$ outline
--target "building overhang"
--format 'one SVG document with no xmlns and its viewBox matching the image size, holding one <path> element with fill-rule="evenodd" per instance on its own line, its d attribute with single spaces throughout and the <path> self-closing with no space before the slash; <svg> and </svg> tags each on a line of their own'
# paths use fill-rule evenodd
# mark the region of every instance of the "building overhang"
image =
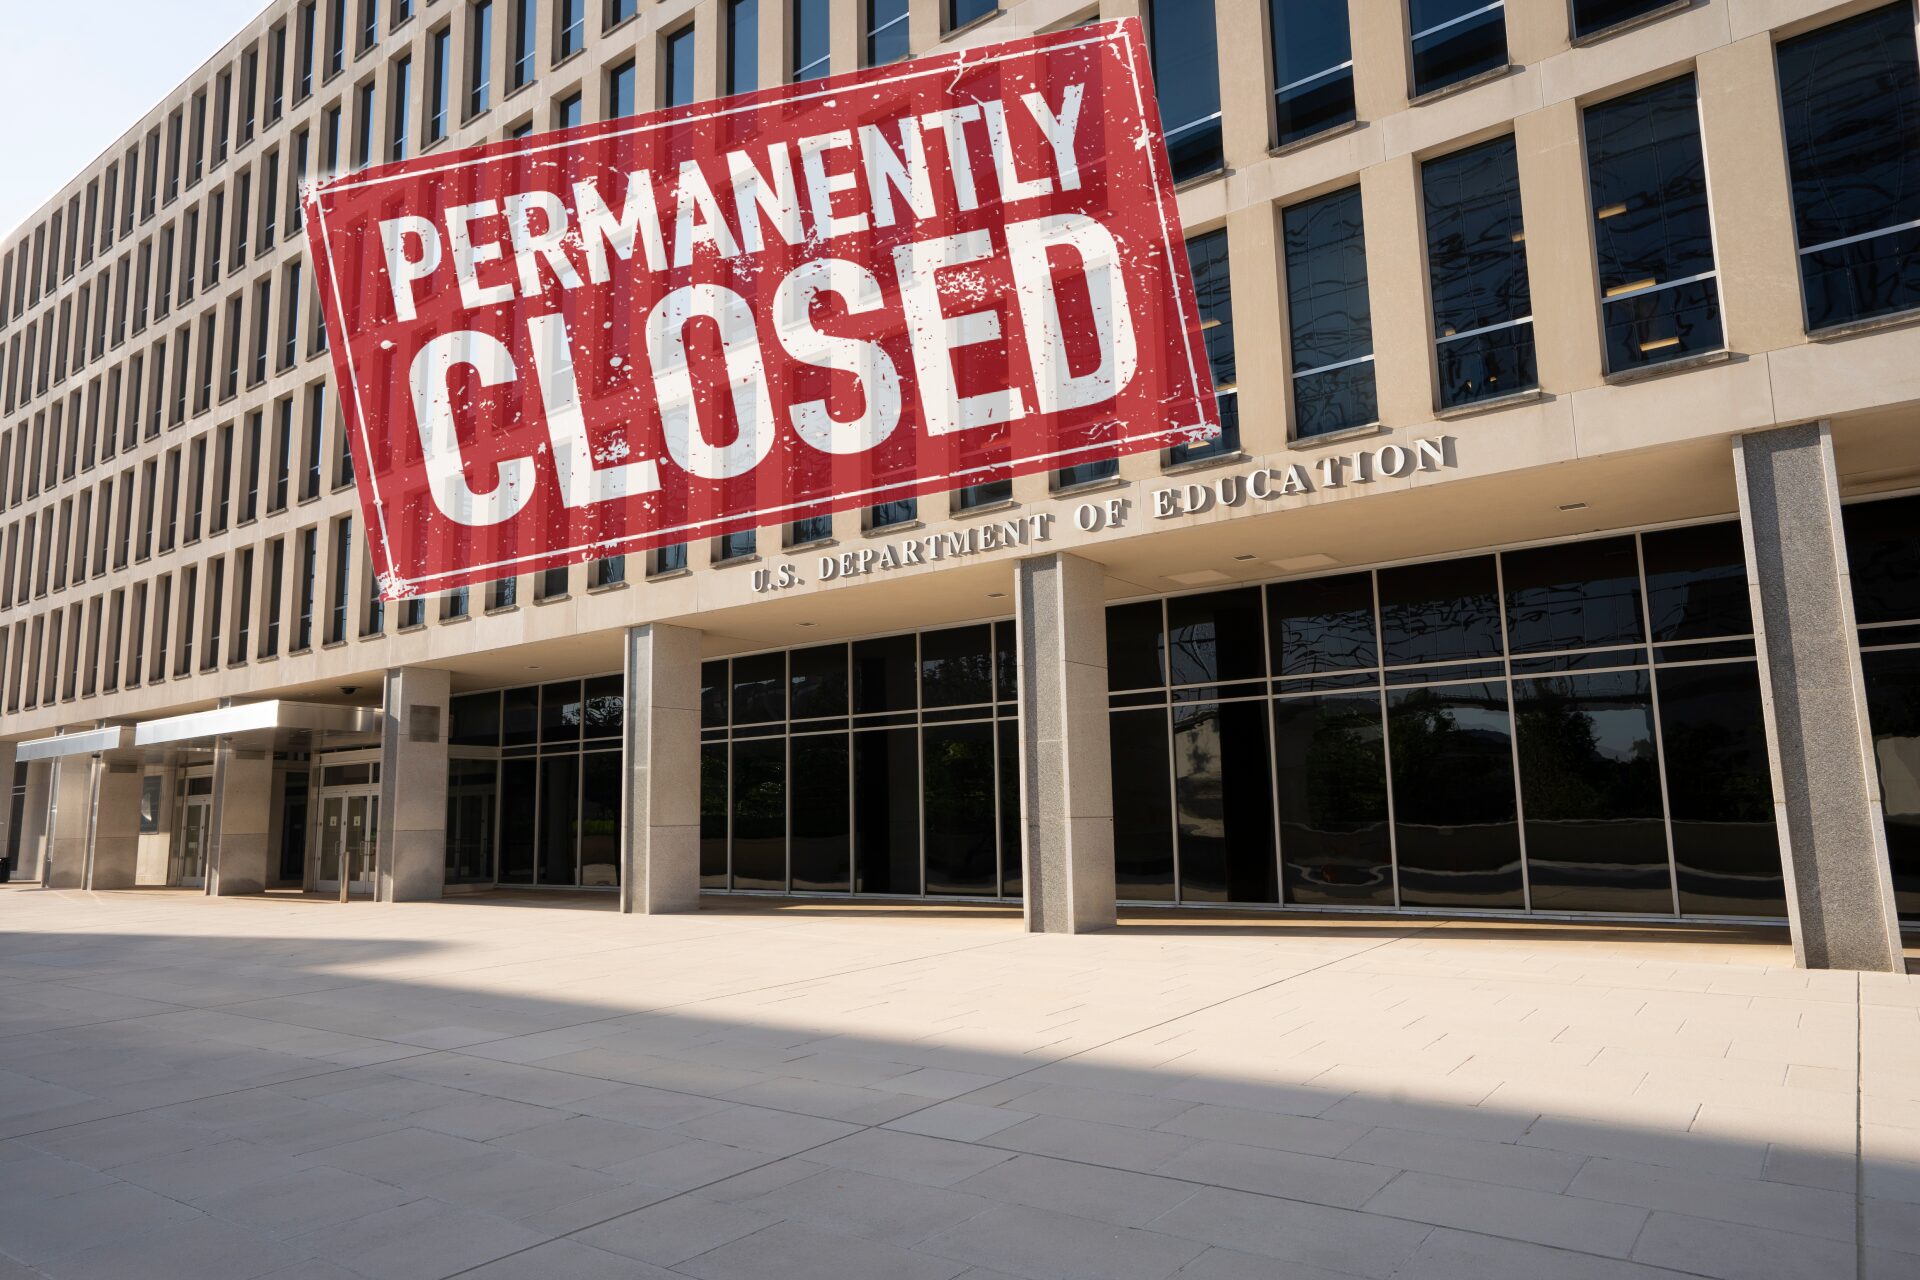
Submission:
<svg viewBox="0 0 1920 1280">
<path fill-rule="evenodd" d="M 265 750 L 309 749 L 323 742 L 329 746 L 378 744 L 382 712 L 374 708 L 268 699 L 152 720 L 133 727 L 131 745 L 137 748 L 211 749 L 222 738 L 239 748 Z"/>
<path fill-rule="evenodd" d="M 15 746 L 15 761 L 20 762 L 47 761 L 72 756 L 111 752 L 132 745 L 132 727 L 122 725 L 70 733 L 18 742 Z"/>
</svg>

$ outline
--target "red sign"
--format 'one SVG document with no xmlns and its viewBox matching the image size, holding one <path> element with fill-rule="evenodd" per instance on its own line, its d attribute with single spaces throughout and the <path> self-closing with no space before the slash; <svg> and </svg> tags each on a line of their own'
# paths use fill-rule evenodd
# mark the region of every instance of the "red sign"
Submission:
<svg viewBox="0 0 1920 1280">
<path fill-rule="evenodd" d="M 1140 27 L 1128 19 L 375 168 L 315 186 L 306 218 L 376 574 L 388 596 L 430 591 L 1213 437 L 1219 424 Z"/>
</svg>

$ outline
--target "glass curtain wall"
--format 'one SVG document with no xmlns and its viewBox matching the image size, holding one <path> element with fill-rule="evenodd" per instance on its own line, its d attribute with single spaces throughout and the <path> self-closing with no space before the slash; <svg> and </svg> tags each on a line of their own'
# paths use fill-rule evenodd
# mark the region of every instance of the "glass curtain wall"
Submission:
<svg viewBox="0 0 1920 1280">
<path fill-rule="evenodd" d="M 611 888 L 619 884 L 620 773 L 624 707 L 623 678 L 615 674 L 456 696 L 450 700 L 450 749 L 446 860 L 447 883 Z"/>
<path fill-rule="evenodd" d="M 923 896 L 1016 897 L 1021 893 L 1017 716 L 1012 622 L 998 622 L 709 661 L 702 668 L 702 884 L 709 890 Z"/>
<path fill-rule="evenodd" d="M 1897 909 L 1903 920 L 1920 920 L 1920 523 L 1920 495 L 1851 504 L 1843 512 L 1859 645 Z"/>
<path fill-rule="evenodd" d="M 1779 917 L 1785 908 L 1739 526 L 1728 522 L 1112 606 L 1108 612 L 1110 728 L 1119 894 L 1126 901 Z"/>
</svg>

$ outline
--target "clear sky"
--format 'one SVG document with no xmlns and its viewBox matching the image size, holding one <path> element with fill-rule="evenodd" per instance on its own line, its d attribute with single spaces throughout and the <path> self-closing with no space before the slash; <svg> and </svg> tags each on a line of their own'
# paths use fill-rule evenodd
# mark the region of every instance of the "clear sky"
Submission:
<svg viewBox="0 0 1920 1280">
<path fill-rule="evenodd" d="M 6 0 L 0 35 L 0 175 L 0 239 L 7 236 L 264 8 L 268 0 Z"/>
</svg>

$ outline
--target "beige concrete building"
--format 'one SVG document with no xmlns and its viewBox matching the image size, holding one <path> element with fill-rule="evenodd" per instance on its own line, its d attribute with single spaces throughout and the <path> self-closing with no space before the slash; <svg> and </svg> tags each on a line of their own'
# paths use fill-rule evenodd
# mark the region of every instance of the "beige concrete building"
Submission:
<svg viewBox="0 0 1920 1280">
<path fill-rule="evenodd" d="M 1807 965 L 1898 967 L 1900 916 L 1920 920 L 1920 521 L 1920 176 L 1920 88 L 1912 5 L 1802 0 L 1214 0 L 1025 0 L 284 0 L 269 7 L 0 246 L 0 753 L 15 784 L 3 840 L 15 875 L 59 885 L 198 884 L 221 894 L 305 886 L 401 900 L 500 884 L 619 889 L 632 910 L 686 909 L 705 891 L 1024 899 L 1031 927 L 1074 931 L 1111 920 L 1116 900 L 1306 910 L 1781 919 Z M 1004 484 L 396 605 L 375 598 L 298 219 L 298 184 L 334 170 L 1135 12 L 1146 20 L 1227 435 L 1218 445 Z"/>
</svg>

